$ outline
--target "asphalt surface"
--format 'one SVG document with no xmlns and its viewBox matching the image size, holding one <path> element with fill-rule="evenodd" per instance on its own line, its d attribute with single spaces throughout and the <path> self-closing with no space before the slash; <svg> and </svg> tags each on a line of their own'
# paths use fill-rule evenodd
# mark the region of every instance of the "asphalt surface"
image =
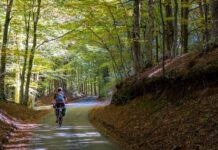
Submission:
<svg viewBox="0 0 218 150">
<path fill-rule="evenodd" d="M 97 130 L 90 122 L 88 118 L 88 114 L 89 110 L 98 105 L 106 105 L 96 101 L 95 97 L 87 97 L 81 99 L 76 102 L 67 105 L 67 110 L 66 115 L 64 119 L 62 127 L 58 127 L 55 122 L 55 118 L 54 111 L 45 116 L 40 120 L 39 125 L 36 129 L 34 133 L 33 138 L 30 144 L 29 149 L 36 150 L 118 150 L 120 149 L 117 145 L 110 141 Z"/>
</svg>

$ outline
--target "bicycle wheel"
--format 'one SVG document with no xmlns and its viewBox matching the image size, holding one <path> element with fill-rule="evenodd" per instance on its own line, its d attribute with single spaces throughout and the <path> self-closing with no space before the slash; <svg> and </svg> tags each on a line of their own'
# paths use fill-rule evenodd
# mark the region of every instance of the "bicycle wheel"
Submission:
<svg viewBox="0 0 218 150">
<path fill-rule="evenodd" d="M 58 117 L 59 115 L 58 120 L 58 124 L 60 128 L 62 125 L 63 118 L 62 113 L 63 112 L 59 110 L 59 114 Z"/>
<path fill-rule="evenodd" d="M 60 118 L 59 119 L 59 127 L 63 126 L 62 125 L 62 121 L 63 121 L 62 117 Z"/>
</svg>

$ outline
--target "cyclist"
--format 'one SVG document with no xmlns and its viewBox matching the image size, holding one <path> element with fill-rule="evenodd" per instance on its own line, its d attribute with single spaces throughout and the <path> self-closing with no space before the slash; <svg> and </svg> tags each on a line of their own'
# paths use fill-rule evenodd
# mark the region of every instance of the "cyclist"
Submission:
<svg viewBox="0 0 218 150">
<path fill-rule="evenodd" d="M 63 90 L 60 86 L 57 90 L 57 92 L 54 96 L 54 98 L 52 102 L 53 106 L 55 110 L 56 118 L 56 124 L 58 121 L 58 109 L 56 108 L 63 107 L 63 111 L 62 112 L 63 116 L 65 116 L 66 110 L 65 103 L 67 102 L 67 98 L 64 94 Z"/>
</svg>

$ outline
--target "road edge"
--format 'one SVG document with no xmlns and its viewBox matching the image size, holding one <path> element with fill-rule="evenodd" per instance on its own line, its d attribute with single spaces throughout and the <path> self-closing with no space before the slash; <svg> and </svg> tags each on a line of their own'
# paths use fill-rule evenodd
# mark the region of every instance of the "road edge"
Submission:
<svg viewBox="0 0 218 150">
<path fill-rule="evenodd" d="M 95 127 L 105 136 L 111 141 L 118 145 L 122 150 L 132 150 L 131 146 L 130 148 L 128 144 L 129 143 L 126 143 L 123 139 L 122 141 L 122 136 L 115 132 L 112 126 L 111 128 L 110 125 L 109 125 L 103 121 L 96 118 L 95 116 L 95 114 L 96 116 L 95 111 L 100 108 L 101 109 L 106 106 L 103 106 L 99 107 L 101 106 L 93 108 L 90 111 L 88 116 L 90 121 L 93 125 Z"/>
</svg>

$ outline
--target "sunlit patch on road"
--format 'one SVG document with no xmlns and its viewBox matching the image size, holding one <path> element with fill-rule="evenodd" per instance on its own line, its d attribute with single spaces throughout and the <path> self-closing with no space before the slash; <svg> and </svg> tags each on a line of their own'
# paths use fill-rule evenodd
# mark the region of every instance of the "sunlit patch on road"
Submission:
<svg viewBox="0 0 218 150">
<path fill-rule="evenodd" d="M 35 138 L 31 144 L 34 147 L 41 147 L 45 146 L 45 147 L 49 146 L 46 144 L 50 143 L 49 147 L 53 147 L 53 145 L 56 145 L 57 140 L 60 140 L 64 146 L 64 149 L 69 149 L 67 148 L 72 147 L 77 148 L 86 147 L 91 144 L 109 144 L 109 142 L 105 140 L 100 140 L 102 139 L 102 135 L 98 132 L 97 132 L 93 126 L 64 126 L 61 128 L 45 125 L 44 126 L 41 124 L 36 131 L 36 132 L 34 135 Z M 47 148 L 43 148 L 41 149 L 45 149 Z"/>
<path fill-rule="evenodd" d="M 101 135 L 101 134 L 97 132 L 93 132 L 79 133 L 69 134 L 71 133 L 58 132 L 60 133 L 56 133 L 55 136 L 60 137 L 68 138 L 75 137 L 80 137 L 78 138 L 83 137 L 100 137 Z"/>
<path fill-rule="evenodd" d="M 26 150 L 28 146 L 27 144 L 19 144 L 15 143 L 17 144 L 12 144 L 4 145 L 4 149 L 9 150 L 19 150 L 17 149 L 22 150 Z"/>
</svg>

